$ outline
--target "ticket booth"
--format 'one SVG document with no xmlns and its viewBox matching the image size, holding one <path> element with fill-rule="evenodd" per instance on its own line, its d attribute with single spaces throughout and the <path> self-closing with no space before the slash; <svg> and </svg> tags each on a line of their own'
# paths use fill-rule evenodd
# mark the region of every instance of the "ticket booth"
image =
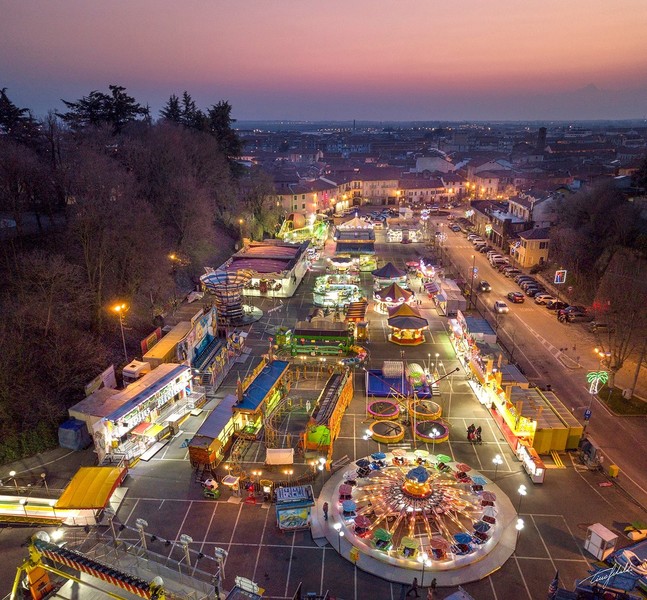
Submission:
<svg viewBox="0 0 647 600">
<path fill-rule="evenodd" d="M 616 544 L 618 539 L 617 535 L 599 523 L 596 523 L 588 527 L 584 548 L 599 560 L 604 560 L 615 551 Z"/>
<path fill-rule="evenodd" d="M 292 530 L 309 528 L 311 524 L 311 510 L 314 505 L 314 498 L 312 486 L 308 485 L 304 486 L 282 487 L 276 489 L 276 507 L 277 524 L 280 530 Z"/>
</svg>

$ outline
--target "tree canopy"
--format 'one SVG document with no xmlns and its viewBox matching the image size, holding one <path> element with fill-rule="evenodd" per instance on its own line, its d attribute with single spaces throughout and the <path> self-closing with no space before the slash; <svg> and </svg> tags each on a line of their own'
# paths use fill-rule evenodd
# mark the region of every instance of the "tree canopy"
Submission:
<svg viewBox="0 0 647 600">
<path fill-rule="evenodd" d="M 126 92 L 124 87 L 117 85 L 109 85 L 109 94 L 94 90 L 87 96 L 75 101 L 61 100 L 69 110 L 58 115 L 73 129 L 78 130 L 93 126 L 98 126 L 104 124 L 110 125 L 116 133 L 121 132 L 126 124 L 150 118 L 149 110 L 140 104 Z"/>
</svg>

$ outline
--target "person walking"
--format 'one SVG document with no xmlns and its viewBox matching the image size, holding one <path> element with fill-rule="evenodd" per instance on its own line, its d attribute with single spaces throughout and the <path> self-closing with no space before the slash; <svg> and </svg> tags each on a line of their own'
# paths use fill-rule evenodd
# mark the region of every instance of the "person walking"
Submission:
<svg viewBox="0 0 647 600">
<path fill-rule="evenodd" d="M 436 578 L 434 578 L 431 583 L 429 589 L 428 588 L 427 600 L 435 600 L 435 593 L 437 582 L 436 583 Z"/>
<path fill-rule="evenodd" d="M 418 598 L 420 597 L 418 591 L 418 582 L 417 577 L 414 577 L 413 581 L 406 594 L 407 598 L 412 592 L 415 593 L 415 597 Z"/>
<path fill-rule="evenodd" d="M 475 430 L 475 426 L 474 424 L 470 424 L 467 429 L 467 439 L 469 442 L 473 442 L 473 439 Z"/>
<path fill-rule="evenodd" d="M 323 510 L 324 520 L 327 521 L 328 519 L 328 513 L 329 507 L 328 502 L 324 502 L 323 507 L 322 506 Z"/>
<path fill-rule="evenodd" d="M 481 426 L 478 426 L 475 431 L 476 442 L 480 445 L 482 444 L 482 430 Z"/>
</svg>

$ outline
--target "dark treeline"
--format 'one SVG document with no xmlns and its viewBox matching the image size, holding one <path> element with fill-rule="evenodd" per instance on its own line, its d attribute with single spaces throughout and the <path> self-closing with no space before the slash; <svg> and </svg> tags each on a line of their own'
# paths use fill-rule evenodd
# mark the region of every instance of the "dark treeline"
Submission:
<svg viewBox="0 0 647 600">
<path fill-rule="evenodd" d="M 260 237 L 274 230 L 277 217 L 270 184 L 261 173 L 241 169 L 236 160 L 242 147 L 232 126 L 231 106 L 222 100 L 205 111 L 198 109 L 186 91 L 180 100 L 173 94 L 158 121 L 121 86 L 110 86 L 108 94 L 96 91 L 76 101 L 64 101 L 67 110 L 38 122 L 28 109 L 15 106 L 4 89 L 0 91 L 0 219 L 1 269 L 0 306 L 0 462 L 37 452 L 56 443 L 56 429 L 69 407 L 83 398 L 83 386 L 111 363 L 123 363 L 118 320 L 111 308 L 117 301 L 127 303 L 126 333 L 130 356 L 138 355 L 139 342 L 169 308 L 178 291 L 192 289 L 206 266 L 217 266 L 231 253 L 239 231 L 238 219 L 245 219 L 246 233 Z"/>
</svg>

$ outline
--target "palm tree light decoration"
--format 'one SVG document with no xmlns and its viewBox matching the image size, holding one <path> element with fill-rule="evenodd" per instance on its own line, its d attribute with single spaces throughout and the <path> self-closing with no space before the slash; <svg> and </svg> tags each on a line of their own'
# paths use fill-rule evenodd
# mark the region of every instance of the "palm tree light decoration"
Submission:
<svg viewBox="0 0 647 600">
<path fill-rule="evenodd" d="M 589 384 L 589 393 L 593 395 L 597 394 L 602 386 L 608 382 L 609 376 L 606 371 L 592 371 L 587 374 L 587 380 Z"/>
</svg>

